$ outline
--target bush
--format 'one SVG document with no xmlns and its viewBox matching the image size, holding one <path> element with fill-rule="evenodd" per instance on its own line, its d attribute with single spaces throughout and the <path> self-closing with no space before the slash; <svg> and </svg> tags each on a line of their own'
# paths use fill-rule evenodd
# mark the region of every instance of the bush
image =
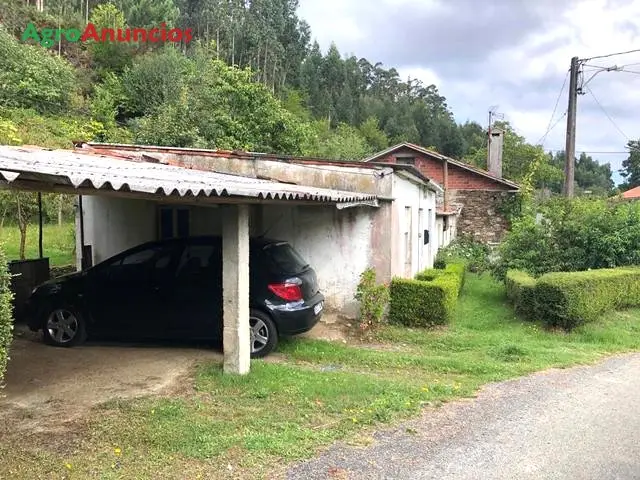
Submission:
<svg viewBox="0 0 640 480">
<path fill-rule="evenodd" d="M 640 202 L 620 202 L 604 199 L 556 199 L 547 202 L 538 207 L 537 212 L 530 211 L 513 222 L 510 230 L 499 249 L 500 259 L 492 271 L 498 278 L 503 279 L 507 271 L 513 269 L 525 271 L 535 276 L 551 272 L 582 271 L 640 264 Z M 542 214 L 536 222 L 536 213 Z"/>
<path fill-rule="evenodd" d="M 7 263 L 4 251 L 0 248 L 0 386 L 2 383 L 7 364 L 9 347 L 12 339 L 13 319 L 12 303 L 13 295 L 10 289 L 10 275 L 8 271 Z"/>
<path fill-rule="evenodd" d="M 465 266 L 460 264 L 453 264 L 444 269 L 429 269 L 419 273 L 415 280 L 396 278 L 391 281 L 389 322 L 412 327 L 424 327 L 447 324 L 451 320 L 464 279 Z"/>
<path fill-rule="evenodd" d="M 439 269 L 443 269 L 448 265 L 452 263 L 465 263 L 469 271 L 480 273 L 487 271 L 490 266 L 489 256 L 491 252 L 488 245 L 479 241 L 468 235 L 464 235 L 457 238 L 446 247 L 442 248 L 437 252 L 434 264 L 434 268 Z"/>
<path fill-rule="evenodd" d="M 516 313 L 530 319 L 536 318 L 536 299 L 535 295 L 536 279 L 525 272 L 514 270 L 509 270 L 506 275 L 505 284 L 507 297 L 514 307 Z"/>
<path fill-rule="evenodd" d="M 361 274 L 355 297 L 360 303 L 360 329 L 367 330 L 382 323 L 384 313 L 389 301 L 389 289 L 385 284 L 376 284 L 376 271 L 372 268 L 368 268 Z"/>
<path fill-rule="evenodd" d="M 640 306 L 640 268 L 619 268 L 617 269 L 605 269 L 575 272 L 557 272 L 544 275 L 537 280 L 535 289 L 536 305 L 538 315 L 547 325 L 559 327 L 569 330 L 582 324 L 595 320 L 605 312 L 627 307 Z"/>
</svg>

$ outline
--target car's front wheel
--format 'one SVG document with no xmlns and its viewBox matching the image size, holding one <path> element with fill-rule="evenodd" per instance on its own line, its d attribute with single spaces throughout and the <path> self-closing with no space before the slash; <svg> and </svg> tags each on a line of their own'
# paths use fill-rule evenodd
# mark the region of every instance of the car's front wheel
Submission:
<svg viewBox="0 0 640 480">
<path fill-rule="evenodd" d="M 83 316 L 75 308 L 68 306 L 60 306 L 49 309 L 44 319 L 43 333 L 44 341 L 48 344 L 63 347 L 69 347 L 78 345 L 82 343 L 86 340 L 86 326 Z"/>
<path fill-rule="evenodd" d="M 273 321 L 269 316 L 258 310 L 251 310 L 250 315 L 250 332 L 251 358 L 260 358 L 264 357 L 274 350 L 278 341 L 278 335 L 276 327 Z"/>
</svg>

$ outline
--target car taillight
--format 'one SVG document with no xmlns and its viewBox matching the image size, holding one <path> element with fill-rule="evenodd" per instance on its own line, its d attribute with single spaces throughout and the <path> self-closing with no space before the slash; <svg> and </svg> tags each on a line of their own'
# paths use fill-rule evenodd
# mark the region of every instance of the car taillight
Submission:
<svg viewBox="0 0 640 480">
<path fill-rule="evenodd" d="M 298 301 L 303 299 L 302 293 L 299 280 L 297 281 L 287 281 L 283 283 L 274 283 L 268 285 L 269 290 L 282 299 L 288 301 Z"/>
</svg>

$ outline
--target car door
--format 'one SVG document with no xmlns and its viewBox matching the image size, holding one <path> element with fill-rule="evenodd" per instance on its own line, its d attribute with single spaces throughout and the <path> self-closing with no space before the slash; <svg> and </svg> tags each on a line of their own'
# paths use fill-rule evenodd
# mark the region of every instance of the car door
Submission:
<svg viewBox="0 0 640 480">
<path fill-rule="evenodd" d="M 181 249 L 175 244 L 166 245 L 157 244 L 133 249 L 120 255 L 100 268 L 93 274 L 89 293 L 92 313 L 99 333 L 106 336 L 115 336 L 123 338 L 160 338 L 166 335 L 168 315 L 167 316 L 168 299 L 167 295 L 171 287 L 177 259 Z"/>
<path fill-rule="evenodd" d="M 169 328 L 172 337 L 187 339 L 221 339 L 222 335 L 222 258 L 220 242 L 212 240 L 189 243 L 182 252 L 176 269 L 174 286 L 171 293 L 171 302 Z"/>
</svg>

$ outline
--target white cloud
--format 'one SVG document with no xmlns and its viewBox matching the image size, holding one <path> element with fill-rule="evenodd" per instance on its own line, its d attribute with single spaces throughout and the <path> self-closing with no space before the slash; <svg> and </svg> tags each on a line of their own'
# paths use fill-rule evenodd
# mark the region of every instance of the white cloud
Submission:
<svg viewBox="0 0 640 480">
<path fill-rule="evenodd" d="M 446 9 L 459 8 L 451 17 L 450 31 L 458 32 L 448 40 L 456 44 L 448 49 L 444 59 L 422 53 L 415 34 L 401 30 L 406 26 L 390 24 L 399 9 L 407 19 L 435 18 L 436 13 L 443 14 L 436 1 L 404 0 L 301 0 L 300 15 L 310 23 L 314 35 L 325 49 L 333 39 L 341 50 L 371 56 L 370 61 L 384 60 L 388 66 L 395 66 L 403 77 L 420 78 L 426 85 L 434 83 L 446 98 L 458 121 L 473 120 L 486 125 L 488 106 L 499 105 L 506 118 L 531 142 L 537 142 L 545 132 L 572 56 L 586 58 L 640 48 L 640 0 L 576 0 L 563 11 L 554 10 L 560 3 L 535 3 L 537 19 L 530 21 L 532 9 L 523 14 L 524 4 L 503 0 L 489 0 L 483 4 L 493 13 L 471 31 L 470 26 L 475 14 L 462 8 L 471 4 L 466 0 L 447 0 Z M 633 64 L 627 68 L 639 73 L 600 72 L 589 84 L 590 89 L 621 131 L 633 139 L 640 135 L 640 67 L 640 53 L 589 60 L 589 64 L 605 66 Z M 605 115 L 589 92 L 578 99 L 577 152 L 623 152 L 626 139 Z M 545 148 L 563 150 L 566 122 L 563 118 L 546 138 Z M 618 170 L 626 154 L 593 153 L 593 157 L 602 162 L 610 162 L 614 171 Z M 559 118 L 567 109 L 567 90 L 566 86 L 554 117 Z M 484 53 L 477 44 L 484 37 L 488 50 Z M 513 22 L 522 22 L 521 33 Z M 425 29 L 439 26 L 425 24 Z M 585 80 L 591 74 L 585 70 Z M 394 64 L 394 57 L 402 60 Z"/>
</svg>

